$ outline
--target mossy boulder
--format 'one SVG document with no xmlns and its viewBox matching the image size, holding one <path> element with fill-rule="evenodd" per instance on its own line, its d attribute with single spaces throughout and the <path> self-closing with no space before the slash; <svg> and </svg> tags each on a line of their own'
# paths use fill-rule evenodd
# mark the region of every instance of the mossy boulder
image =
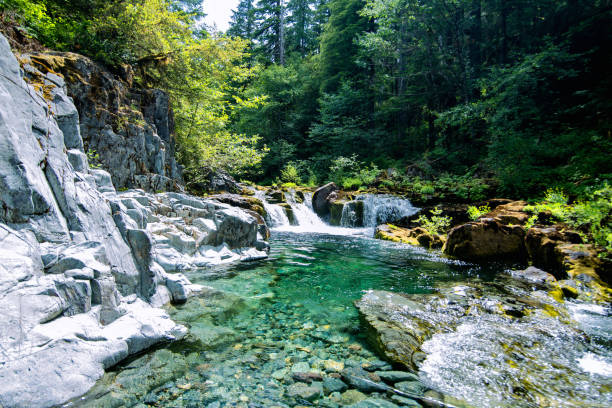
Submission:
<svg viewBox="0 0 612 408">
<path fill-rule="evenodd" d="M 330 203 L 330 221 L 329 221 L 331 225 L 337 226 L 341 225 L 342 214 L 344 207 L 346 203 L 345 201 L 335 201 Z"/>
<path fill-rule="evenodd" d="M 474 261 L 480 261 L 504 259 L 522 263 L 527 263 L 527 252 L 524 240 L 526 231 L 519 225 L 505 225 L 491 218 L 485 218 L 476 222 L 472 222 L 455 227 L 448 233 L 448 238 L 444 248 L 446 254 L 463 260 Z"/>
<path fill-rule="evenodd" d="M 399 227 L 391 224 L 384 224 L 377 227 L 375 234 L 375 238 L 399 243 L 403 243 L 417 246 L 421 246 L 430 249 L 440 248 L 444 245 L 445 237 L 436 234 L 432 234 L 423 228 L 419 227 L 413 228 L 411 229 Z"/>
</svg>

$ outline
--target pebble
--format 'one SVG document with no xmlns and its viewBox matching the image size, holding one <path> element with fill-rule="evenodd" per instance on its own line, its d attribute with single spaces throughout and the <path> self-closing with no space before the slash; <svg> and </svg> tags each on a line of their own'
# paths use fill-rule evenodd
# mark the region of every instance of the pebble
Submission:
<svg viewBox="0 0 612 408">
<path fill-rule="evenodd" d="M 291 385 L 287 388 L 287 395 L 290 397 L 299 397 L 311 402 L 317 399 L 321 396 L 321 389 L 317 386 L 305 384 L 305 383 L 298 382 Z"/>
<path fill-rule="evenodd" d="M 380 360 L 374 360 L 376 361 L 372 361 L 362 364 L 362 368 L 366 370 L 367 371 L 388 371 L 392 370 L 392 366 L 388 363 Z"/>
<path fill-rule="evenodd" d="M 419 396 L 423 395 L 424 390 L 425 388 L 421 382 L 417 381 L 406 381 L 402 382 L 395 383 L 395 388 L 401 391 L 411 394 Z"/>
<path fill-rule="evenodd" d="M 367 398 L 368 397 L 364 394 L 356 390 L 349 390 L 342 393 L 340 402 L 344 405 L 349 405 L 354 404 L 363 400 Z"/>
<path fill-rule="evenodd" d="M 351 408 L 397 408 L 398 406 L 388 401 L 377 398 L 369 398 L 356 403 L 349 406 Z"/>
<path fill-rule="evenodd" d="M 345 367 L 344 363 L 333 360 L 326 360 L 323 362 L 325 370 L 329 372 L 341 372 L 343 371 Z"/>
<path fill-rule="evenodd" d="M 419 381 L 419 377 L 415 374 L 409 372 L 399 371 L 376 371 L 375 374 L 379 376 L 383 380 L 387 382 L 393 383 L 405 381 Z"/>
<path fill-rule="evenodd" d="M 395 395 L 390 398 L 394 401 L 399 404 L 403 407 L 412 408 L 420 408 L 423 406 L 414 400 L 396 395 Z"/>
<path fill-rule="evenodd" d="M 311 370 L 309 364 L 305 362 L 297 362 L 292 366 L 291 371 L 293 373 L 305 373 L 310 371 Z"/>
<path fill-rule="evenodd" d="M 327 377 L 323 379 L 323 390 L 325 394 L 329 394 L 339 392 L 343 392 L 347 390 L 348 386 L 341 380 L 337 378 Z"/>
</svg>

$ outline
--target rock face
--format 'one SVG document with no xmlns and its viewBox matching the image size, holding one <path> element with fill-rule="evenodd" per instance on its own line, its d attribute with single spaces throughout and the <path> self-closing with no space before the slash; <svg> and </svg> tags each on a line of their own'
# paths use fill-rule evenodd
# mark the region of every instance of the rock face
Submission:
<svg viewBox="0 0 612 408">
<path fill-rule="evenodd" d="M 525 232 L 521 226 L 517 225 L 504 225 L 493 219 L 487 218 L 476 222 L 472 222 L 455 227 L 448 233 L 448 239 L 444 248 L 444 252 L 449 255 L 462 259 L 472 261 L 479 261 L 497 259 L 507 259 L 519 262 L 526 262 L 527 258 L 527 253 L 524 242 Z"/>
<path fill-rule="evenodd" d="M 57 405 L 86 392 L 108 367 L 159 342 L 180 339 L 187 333 L 185 327 L 175 324 L 163 310 L 154 308 L 170 301 L 180 302 L 201 289 L 174 271 L 225 262 L 265 257 L 266 253 L 255 248 L 266 249 L 256 218 L 229 205 L 176 193 L 151 194 L 138 190 L 117 193 L 107 171 L 90 169 L 83 147 L 77 109 L 65 92 L 63 80 L 54 73 L 38 71 L 31 65 L 24 66 L 29 78 L 38 78 L 41 82 L 28 85 L 5 38 L 0 36 L 0 153 L 0 306 L 3 314 L 0 324 L 0 407 L 44 407 Z M 162 106 L 146 114 L 157 120 L 164 115 Z M 141 153 L 140 138 L 136 136 L 130 149 Z M 121 157 L 128 142 L 123 140 L 116 146 Z M 119 172 L 113 177 L 123 180 Z"/>
<path fill-rule="evenodd" d="M 182 190 L 182 178 L 181 169 L 174 157 L 175 146 L 173 136 L 174 123 L 167 94 L 159 90 L 145 90 L 132 87 L 131 79 L 133 75 L 127 69 L 123 78 L 114 75 L 88 58 L 77 54 L 53 52 L 21 55 L 20 59 L 24 67 L 26 81 L 38 86 L 64 89 L 62 100 L 54 94 L 55 112 L 58 124 L 65 136 L 65 144 L 68 149 L 84 149 L 92 157 L 96 156 L 100 166 L 111 174 L 113 183 L 117 188 L 141 188 L 149 191 Z M 67 99 L 66 95 L 73 99 L 74 105 Z M 80 118 L 80 124 L 74 120 Z"/>
<path fill-rule="evenodd" d="M 313 209 L 317 215 L 323 218 L 329 217 L 330 211 L 331 203 L 337 199 L 337 194 L 338 188 L 334 182 L 325 185 L 317 189 L 314 193 L 312 199 L 312 203 Z"/>
</svg>

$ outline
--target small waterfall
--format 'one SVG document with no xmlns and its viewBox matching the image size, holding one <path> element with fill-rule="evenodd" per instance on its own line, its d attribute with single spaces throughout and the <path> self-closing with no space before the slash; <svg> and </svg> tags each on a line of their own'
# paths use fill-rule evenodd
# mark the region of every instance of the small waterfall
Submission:
<svg viewBox="0 0 612 408">
<path fill-rule="evenodd" d="M 312 193 L 304 193 L 304 200 L 298 199 L 298 195 L 295 191 L 285 192 L 284 197 L 286 204 L 281 205 L 269 203 L 265 191 L 255 191 L 255 196 L 261 200 L 267 213 L 266 220 L 271 229 L 299 232 L 317 232 L 341 235 L 362 234 L 367 230 L 371 232 L 376 226 L 385 223 L 396 222 L 402 218 L 415 214 L 418 210 L 408 200 L 393 196 L 375 195 L 370 194 L 359 196 L 353 201 L 347 202 L 343 207 L 339 226 L 333 226 L 323 222 L 312 209 Z M 288 204 L 290 208 L 282 208 Z"/>
<path fill-rule="evenodd" d="M 267 201 L 264 191 L 255 191 L 255 197 L 261 200 L 266 211 L 266 221 L 269 225 L 270 228 L 276 228 L 290 225 L 290 222 L 286 213 L 285 209 L 280 206 L 276 204 L 272 204 Z"/>
<path fill-rule="evenodd" d="M 313 227 L 325 227 L 326 225 L 318 216 L 314 211 L 312 207 L 312 193 L 305 193 L 303 203 L 298 203 L 295 199 L 294 194 L 288 195 L 288 201 L 292 208 L 296 221 L 300 227 L 310 227 L 309 230 Z"/>
<path fill-rule="evenodd" d="M 365 227 L 375 228 L 377 225 L 396 222 L 405 217 L 411 216 L 417 212 L 418 208 L 414 207 L 409 200 L 394 196 L 382 195 L 376 195 L 369 194 L 360 196 L 356 199 L 364 202 L 363 221 Z"/>
<path fill-rule="evenodd" d="M 356 208 L 348 203 L 343 206 L 340 224 L 343 227 L 350 228 L 354 228 L 359 226 L 363 226 L 363 220 L 359 219 Z"/>
</svg>

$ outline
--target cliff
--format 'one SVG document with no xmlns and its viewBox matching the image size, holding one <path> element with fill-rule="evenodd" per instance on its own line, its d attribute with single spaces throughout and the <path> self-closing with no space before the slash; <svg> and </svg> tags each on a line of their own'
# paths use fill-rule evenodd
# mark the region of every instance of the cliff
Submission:
<svg viewBox="0 0 612 408">
<path fill-rule="evenodd" d="M 46 57 L 26 56 L 21 67 L 4 37 L 0 36 L 0 305 L 0 405 L 4 407 L 43 407 L 57 405 L 86 392 L 108 367 L 159 342 L 180 339 L 188 330 L 174 323 L 159 306 L 171 301 L 182 302 L 189 296 L 198 296 L 201 288 L 190 283 L 179 271 L 191 268 L 204 268 L 219 263 L 267 257 L 267 227 L 250 212 L 224 204 L 175 192 L 152 194 L 141 189 L 117 192 L 113 184 L 150 190 L 179 185 L 180 173 L 172 157 L 171 124 L 166 97 L 156 91 L 131 91 L 107 76 L 87 60 L 74 54 Z M 122 97 L 140 101 L 133 114 L 144 121 L 140 126 L 130 123 L 124 128 L 111 126 L 114 120 L 121 120 Z M 95 149 L 111 174 L 91 167 L 84 146 Z M 71 89 L 80 112 L 67 94 Z M 92 92 L 101 92 L 95 99 Z"/>
<path fill-rule="evenodd" d="M 74 53 L 47 52 L 43 53 L 23 53 L 18 56 L 25 73 L 25 81 L 36 87 L 44 88 L 46 82 L 59 78 L 65 79 L 60 84 L 68 96 L 72 98 L 78 111 L 80 122 L 79 130 L 84 146 L 76 145 L 78 137 L 67 148 L 84 148 L 91 158 L 96 157 L 97 165 L 110 172 L 114 184 L 118 189 L 141 188 L 150 191 L 181 191 L 183 182 L 180 168 L 175 159 L 175 146 L 173 136 L 173 118 L 168 95 L 161 91 L 132 87 L 132 71 L 126 67 L 120 75 L 116 75 L 88 58 Z"/>
</svg>

